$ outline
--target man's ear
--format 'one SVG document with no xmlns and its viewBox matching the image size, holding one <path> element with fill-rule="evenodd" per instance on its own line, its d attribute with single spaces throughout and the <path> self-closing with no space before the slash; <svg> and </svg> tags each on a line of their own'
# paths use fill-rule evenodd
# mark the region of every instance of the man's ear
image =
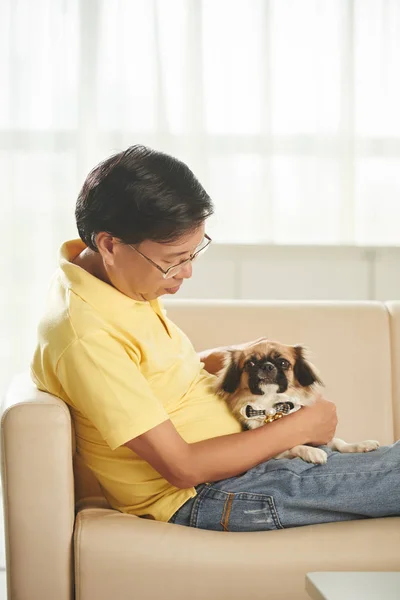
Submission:
<svg viewBox="0 0 400 600">
<path fill-rule="evenodd" d="M 322 385 L 324 384 L 317 373 L 316 374 L 315 368 L 305 357 L 304 352 L 304 348 L 299 345 L 294 346 L 296 356 L 296 360 L 294 366 L 294 375 L 298 383 L 303 387 L 307 387 L 312 385 L 316 383 Z"/>
<path fill-rule="evenodd" d="M 240 352 L 234 351 L 227 351 L 226 362 L 224 369 L 219 373 L 217 385 L 217 393 L 221 394 L 226 393 L 232 393 L 236 391 L 240 384 L 242 370 L 239 365 Z"/>
</svg>

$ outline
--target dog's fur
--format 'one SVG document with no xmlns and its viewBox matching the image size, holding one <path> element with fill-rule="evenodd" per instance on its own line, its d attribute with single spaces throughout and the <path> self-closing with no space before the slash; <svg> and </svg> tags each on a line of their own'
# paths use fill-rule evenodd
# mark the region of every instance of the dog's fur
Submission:
<svg viewBox="0 0 400 600">
<path fill-rule="evenodd" d="M 323 384 L 314 366 L 307 360 L 303 347 L 299 345 L 291 346 L 263 339 L 243 349 L 227 351 L 225 366 L 217 377 L 217 393 L 226 400 L 233 414 L 241 423 L 244 429 L 251 429 L 264 425 L 264 417 L 256 418 L 246 418 L 245 406 L 250 405 L 257 410 L 271 410 L 275 403 L 289 401 L 293 403 L 295 409 L 312 404 L 319 386 Z M 308 462 L 323 464 L 327 461 L 327 454 L 323 449 L 300 445 L 274 457 L 278 458 L 292 458 L 299 457 Z M 349 444 L 338 438 L 334 438 L 327 446 L 340 452 L 366 452 L 379 448 L 379 443 L 373 440 Z"/>
</svg>

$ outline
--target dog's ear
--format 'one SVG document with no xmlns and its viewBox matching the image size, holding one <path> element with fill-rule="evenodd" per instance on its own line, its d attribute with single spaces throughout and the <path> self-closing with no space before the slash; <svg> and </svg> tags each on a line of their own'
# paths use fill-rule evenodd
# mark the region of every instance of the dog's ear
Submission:
<svg viewBox="0 0 400 600">
<path fill-rule="evenodd" d="M 236 391 L 240 384 L 242 370 L 239 364 L 240 352 L 234 351 L 227 351 L 225 361 L 225 366 L 218 375 L 217 388 L 217 393 L 221 394 L 228 393 L 232 393 Z"/>
<path fill-rule="evenodd" d="M 318 374 L 316 373 L 315 368 L 305 357 L 305 352 L 303 347 L 299 345 L 294 346 L 296 356 L 296 360 L 294 366 L 294 375 L 299 384 L 303 387 L 307 387 L 312 385 L 316 383 L 322 385 L 324 385 L 320 378 Z"/>
</svg>

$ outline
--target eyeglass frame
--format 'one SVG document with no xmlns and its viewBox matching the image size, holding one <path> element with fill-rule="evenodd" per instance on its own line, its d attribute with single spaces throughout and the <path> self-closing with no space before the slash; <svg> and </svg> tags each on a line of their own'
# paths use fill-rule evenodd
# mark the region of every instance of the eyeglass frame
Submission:
<svg viewBox="0 0 400 600">
<path fill-rule="evenodd" d="M 143 253 L 134 246 L 130 244 L 126 244 L 134 250 L 162 273 L 164 279 L 168 279 L 168 274 L 179 266 L 179 270 L 186 265 L 190 263 L 201 254 L 211 245 L 212 239 L 205 233 L 203 239 L 207 239 L 207 243 L 202 247 L 196 251 L 187 259 L 181 262 L 171 266 L 167 270 L 164 269 Z"/>
</svg>

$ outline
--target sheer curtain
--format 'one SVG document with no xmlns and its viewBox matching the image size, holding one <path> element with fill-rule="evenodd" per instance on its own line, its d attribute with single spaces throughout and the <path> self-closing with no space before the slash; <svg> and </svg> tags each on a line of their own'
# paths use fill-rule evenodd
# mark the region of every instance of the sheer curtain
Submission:
<svg viewBox="0 0 400 600">
<path fill-rule="evenodd" d="M 216 241 L 324 244 L 400 245 L 400 1 L 392 0 L 37 0 L 2 0 L 0 7 L 0 154 L 2 249 L 0 256 L 1 297 L 0 332 L 0 390 L 15 370 L 24 369 L 31 351 L 48 280 L 56 264 L 56 250 L 64 239 L 76 236 L 73 215 L 75 198 L 86 172 L 100 159 L 131 144 L 144 143 L 176 155 L 189 163 L 214 199 L 218 211 L 209 229 Z"/>
</svg>

